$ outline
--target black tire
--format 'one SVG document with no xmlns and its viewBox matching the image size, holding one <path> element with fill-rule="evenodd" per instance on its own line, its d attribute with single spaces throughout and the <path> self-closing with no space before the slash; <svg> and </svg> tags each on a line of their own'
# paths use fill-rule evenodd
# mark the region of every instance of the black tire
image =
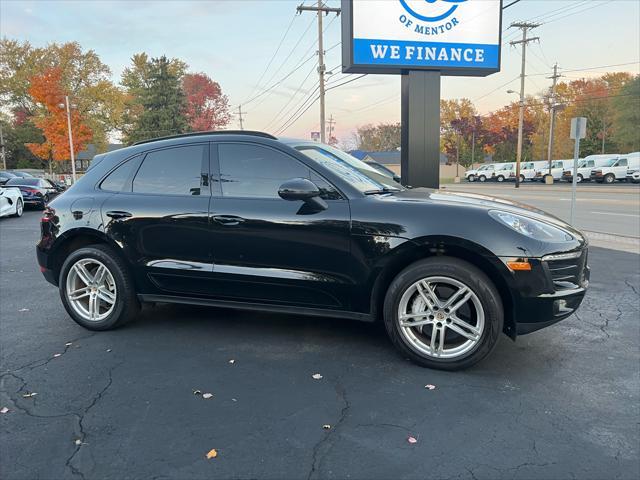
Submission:
<svg viewBox="0 0 640 480">
<path fill-rule="evenodd" d="M 486 176 L 482 175 L 478 177 L 478 180 L 483 183 L 486 181 Z"/>
<path fill-rule="evenodd" d="M 577 177 L 577 183 L 582 183 L 584 180 L 584 178 L 582 174 L 578 174 Z"/>
<path fill-rule="evenodd" d="M 504 176 L 500 175 L 498 175 L 496 179 L 498 183 L 499 181 L 500 183 L 504 182 L 505 178 Z"/>
<path fill-rule="evenodd" d="M 66 258 L 60 272 L 59 281 L 59 291 L 64 306 L 68 313 L 76 323 L 90 330 L 102 331 L 119 327 L 135 317 L 140 312 L 140 304 L 137 298 L 134 282 L 124 261 L 112 248 L 106 245 L 99 244 L 88 246 L 75 251 Z M 111 273 L 115 282 L 117 291 L 115 306 L 112 312 L 104 319 L 100 321 L 89 321 L 84 319 L 76 313 L 69 303 L 66 293 L 66 285 L 67 277 L 72 266 L 78 261 L 85 258 L 96 259 L 103 263 Z"/>
<path fill-rule="evenodd" d="M 18 198 L 16 204 L 16 213 L 11 216 L 14 217 L 21 217 L 23 213 L 24 208 L 24 204 L 22 199 L 20 198 Z"/>
<path fill-rule="evenodd" d="M 474 182 L 475 180 L 475 176 L 473 175 L 469 175 L 467 178 L 468 182 Z"/>
<path fill-rule="evenodd" d="M 495 348 L 499 336 L 503 329 L 504 319 L 503 305 L 499 293 L 489 278 L 479 269 L 465 261 L 451 257 L 431 257 L 414 263 L 400 272 L 392 282 L 386 294 L 384 304 L 384 323 L 388 334 L 395 347 L 405 356 L 419 365 L 430 368 L 451 371 L 467 368 L 477 363 L 489 354 Z M 485 326 L 480 338 L 472 350 L 458 357 L 449 359 L 437 359 L 421 353 L 414 349 L 406 340 L 400 331 L 398 316 L 398 309 L 403 294 L 409 287 L 422 278 L 430 276 L 445 276 L 456 280 L 462 283 L 473 291 L 479 299 L 485 314 Z"/>
<path fill-rule="evenodd" d="M 526 179 L 524 175 L 521 174 L 520 177 L 520 183 L 525 183 Z"/>
<path fill-rule="evenodd" d="M 610 173 L 608 174 L 606 174 L 603 179 L 603 182 L 607 184 L 611 184 L 615 183 L 615 175 L 614 175 Z"/>
</svg>

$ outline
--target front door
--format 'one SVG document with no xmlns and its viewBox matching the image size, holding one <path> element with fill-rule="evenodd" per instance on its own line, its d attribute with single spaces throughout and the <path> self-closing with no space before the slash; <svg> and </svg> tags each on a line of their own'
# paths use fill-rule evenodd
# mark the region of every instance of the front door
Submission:
<svg viewBox="0 0 640 480">
<path fill-rule="evenodd" d="M 209 239 L 208 211 L 210 199 L 209 174 L 209 143 L 184 145 L 151 151 L 140 157 L 131 160 L 118 168 L 102 182 L 101 189 L 117 192 L 106 200 L 102 207 L 102 216 L 106 233 L 124 248 L 126 256 L 133 261 L 138 284 L 147 294 L 159 289 L 165 294 L 180 293 L 207 293 L 206 281 L 212 271 L 212 260 Z"/>
<path fill-rule="evenodd" d="M 231 300 L 295 305 L 319 308 L 347 309 L 349 293 L 352 287 L 350 276 L 350 214 L 348 200 L 320 176 L 294 157 L 277 149 L 249 142 L 212 144 L 212 172 L 219 172 L 212 179 L 213 196 L 211 206 L 212 247 L 214 260 L 213 276 L 215 283 L 212 294 L 217 297 Z M 278 196 L 279 185 L 292 178 L 308 178 L 318 185 L 328 206 L 325 210 L 313 208 L 301 201 L 286 201 Z"/>
</svg>

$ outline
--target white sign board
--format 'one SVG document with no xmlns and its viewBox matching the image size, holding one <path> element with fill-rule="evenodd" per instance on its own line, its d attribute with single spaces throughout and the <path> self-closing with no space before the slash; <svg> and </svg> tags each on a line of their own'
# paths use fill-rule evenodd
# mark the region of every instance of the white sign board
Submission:
<svg viewBox="0 0 640 480">
<path fill-rule="evenodd" d="M 586 136 L 586 132 L 587 118 L 583 117 L 575 117 L 571 121 L 570 139 L 584 139 Z"/>
<path fill-rule="evenodd" d="M 401 73 L 407 70 L 439 70 L 444 75 L 470 75 L 485 76 L 500 70 L 501 23 L 502 2 L 498 0 L 343 0 L 343 71 L 367 73 Z"/>
</svg>

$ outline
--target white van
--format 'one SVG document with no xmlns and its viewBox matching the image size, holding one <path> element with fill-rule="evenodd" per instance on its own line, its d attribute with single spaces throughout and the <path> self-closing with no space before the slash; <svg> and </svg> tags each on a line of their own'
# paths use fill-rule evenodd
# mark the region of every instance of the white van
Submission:
<svg viewBox="0 0 640 480">
<path fill-rule="evenodd" d="M 577 173 L 577 182 L 590 181 L 591 170 L 595 168 L 604 166 L 611 158 L 618 158 L 619 154 L 602 154 L 598 155 L 590 155 L 579 161 Z M 573 168 L 567 169 L 563 172 L 562 180 L 573 182 Z"/>
<path fill-rule="evenodd" d="M 491 163 L 493 164 L 483 165 L 479 170 L 477 175 L 475 179 L 481 182 L 484 182 L 491 178 L 496 165 L 496 164 Z"/>
<path fill-rule="evenodd" d="M 617 180 L 622 180 L 626 181 L 628 170 L 635 170 L 640 168 L 640 152 L 636 152 L 625 155 L 621 155 L 616 158 L 612 158 L 601 167 L 592 169 L 590 175 L 591 180 L 594 180 L 600 183 L 612 184 Z"/>
<path fill-rule="evenodd" d="M 503 182 L 506 180 L 515 180 L 516 175 L 515 172 L 515 163 L 499 163 L 494 166 L 492 174 L 490 179 L 499 182 Z"/>
<path fill-rule="evenodd" d="M 527 180 L 534 181 L 538 170 L 543 168 L 548 165 L 548 161 L 530 161 L 521 163 L 521 169 L 520 171 L 521 183 Z"/>
<path fill-rule="evenodd" d="M 551 175 L 555 181 L 559 181 L 562 177 L 565 170 L 573 169 L 574 159 L 569 159 L 567 160 L 553 160 L 551 167 Z M 538 170 L 537 171 L 535 179 L 542 181 L 549 175 L 548 161 L 547 164 L 543 167 Z"/>
<path fill-rule="evenodd" d="M 467 181 L 472 182 L 478 179 L 480 175 L 484 172 L 486 181 L 486 174 L 489 167 L 493 168 L 493 164 L 485 164 L 487 165 L 482 165 L 476 169 L 470 169 L 465 172 L 465 177 Z"/>
</svg>

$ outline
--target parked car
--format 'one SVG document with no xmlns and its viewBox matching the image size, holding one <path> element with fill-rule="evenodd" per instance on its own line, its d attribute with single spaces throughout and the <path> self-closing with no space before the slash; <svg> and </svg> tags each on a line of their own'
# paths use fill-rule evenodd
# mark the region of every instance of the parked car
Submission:
<svg viewBox="0 0 640 480">
<path fill-rule="evenodd" d="M 577 183 L 584 181 L 590 181 L 590 174 L 592 169 L 603 166 L 608 163 L 610 159 L 619 157 L 616 153 L 615 155 L 590 155 L 579 161 L 577 172 Z M 563 171 L 562 180 L 573 182 L 573 164 L 570 169 L 566 169 Z"/>
<path fill-rule="evenodd" d="M 486 181 L 486 175 L 487 171 L 493 170 L 493 164 L 485 164 L 480 166 L 476 169 L 470 169 L 465 171 L 465 179 L 470 182 L 473 182 L 479 179 L 480 175 L 484 175 L 484 180 L 481 181 Z"/>
<path fill-rule="evenodd" d="M 627 172 L 627 181 L 629 181 L 633 183 L 640 183 L 640 169 L 633 170 L 629 169 Z"/>
<path fill-rule="evenodd" d="M 483 165 L 483 166 L 479 168 L 479 170 L 478 174 L 476 178 L 479 182 L 485 182 L 491 178 L 493 174 L 493 172 L 497 164 L 491 163 L 493 164 Z"/>
<path fill-rule="evenodd" d="M 75 322 L 91 330 L 109 330 L 135 318 L 143 302 L 183 303 L 383 322 L 390 338 L 401 354 L 424 366 L 448 370 L 472 366 L 492 351 L 502 331 L 513 339 L 566 318 L 578 309 L 588 287 L 587 243 L 582 233 L 559 219 L 534 208 L 479 195 L 404 187 L 357 159 L 333 147 L 310 141 L 280 140 L 268 134 L 246 131 L 191 134 L 144 142 L 96 156 L 87 172 L 67 191 L 52 201 L 43 216 L 36 258 L 46 279 L 59 288 L 63 305 Z"/>
<path fill-rule="evenodd" d="M 17 177 L 13 173 L 5 171 L 0 171 L 0 185 L 3 185 L 11 178 Z"/>
<path fill-rule="evenodd" d="M 16 177 L 8 180 L 5 185 L 6 188 L 16 188 L 21 191 L 23 199 L 25 205 L 29 205 L 44 209 L 49 200 L 58 195 L 56 190 L 47 180 L 34 177 Z"/>
<path fill-rule="evenodd" d="M 25 178 L 37 178 L 35 176 L 27 172 L 12 170 L 11 173 L 18 177 Z"/>
<path fill-rule="evenodd" d="M 393 171 L 385 166 L 375 161 L 371 160 L 364 161 L 365 163 L 370 166 L 383 175 L 387 176 L 392 179 L 398 183 L 401 183 L 401 177 Z"/>
<path fill-rule="evenodd" d="M 499 182 L 503 182 L 507 180 L 515 180 L 516 176 L 515 169 L 515 163 L 500 163 L 494 164 L 494 168 L 491 174 L 490 180 Z"/>
<path fill-rule="evenodd" d="M 65 191 L 66 190 L 66 186 L 63 182 L 50 180 L 48 179 L 43 179 L 53 188 L 54 188 L 57 193 L 61 193 Z"/>
<path fill-rule="evenodd" d="M 8 188 L 0 187 L 0 217 L 11 216 L 21 217 L 23 213 L 24 203 L 20 190 L 16 188 Z"/>
<path fill-rule="evenodd" d="M 567 160 L 553 160 L 551 167 L 551 175 L 555 181 L 559 181 L 562 177 L 565 170 L 573 168 L 574 159 L 569 159 Z M 549 174 L 548 161 L 546 165 L 537 170 L 535 180 L 540 181 L 545 181 L 545 179 Z"/>
<path fill-rule="evenodd" d="M 544 168 L 544 166 L 548 166 L 548 161 L 531 161 L 527 162 L 521 162 L 520 181 L 523 182 L 527 180 L 534 181 L 537 173 L 538 169 Z"/>
<path fill-rule="evenodd" d="M 591 170 L 590 179 L 600 183 L 612 184 L 617 180 L 626 180 L 628 170 L 640 169 L 640 152 L 635 152 L 626 155 L 622 155 L 616 158 L 612 158 L 602 166 Z"/>
</svg>

